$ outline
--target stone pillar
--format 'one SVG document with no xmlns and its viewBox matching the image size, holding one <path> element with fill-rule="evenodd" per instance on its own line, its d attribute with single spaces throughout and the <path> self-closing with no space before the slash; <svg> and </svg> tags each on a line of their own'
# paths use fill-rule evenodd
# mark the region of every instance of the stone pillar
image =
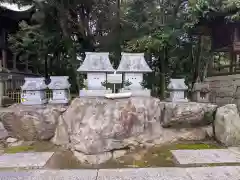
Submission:
<svg viewBox="0 0 240 180">
<path fill-rule="evenodd" d="M 7 68 L 7 50 L 6 52 L 7 46 L 7 33 L 5 29 L 2 29 L 2 38 L 1 36 L 2 39 L 1 40 L 3 44 L 2 51 L 1 50 L 2 56 L 2 66 L 0 67 L 4 68 L 2 69 Z"/>
<path fill-rule="evenodd" d="M 4 103 L 3 105 L 3 99 L 6 99 L 5 94 L 5 84 L 8 79 L 8 77 L 1 75 L 0 78 L 0 107 L 3 107 Z"/>
</svg>

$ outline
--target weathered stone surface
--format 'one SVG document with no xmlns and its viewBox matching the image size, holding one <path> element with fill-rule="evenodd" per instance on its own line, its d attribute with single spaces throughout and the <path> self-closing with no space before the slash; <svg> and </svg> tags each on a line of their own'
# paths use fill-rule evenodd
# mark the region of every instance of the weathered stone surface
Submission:
<svg viewBox="0 0 240 180">
<path fill-rule="evenodd" d="M 113 159 L 116 159 L 123 156 L 127 153 L 127 150 L 115 150 L 117 151 L 113 151 L 112 155 Z"/>
<path fill-rule="evenodd" d="M 224 163 L 240 163 L 240 154 L 234 153 L 235 152 L 228 150 L 230 149 L 204 149 L 200 150 L 171 150 L 172 153 L 177 161 L 182 165 L 197 165 L 201 164 Z"/>
<path fill-rule="evenodd" d="M 13 171 L 2 171 L 0 174 L 0 179 L 5 180 L 31 180 L 35 179 L 40 180 L 48 180 L 52 179 L 57 180 L 115 180 L 175 180 L 239 180 L 239 166 L 223 166 L 221 167 L 212 167 L 178 168 L 142 168 L 116 169 L 112 169 L 90 170 L 42 170 L 20 171 L 15 172 Z"/>
<path fill-rule="evenodd" d="M 213 122 L 213 115 L 217 108 L 217 106 L 212 104 L 198 103 L 191 102 L 187 103 L 165 103 L 164 111 L 163 109 L 164 114 L 162 114 L 162 119 L 161 123 L 163 127 L 176 126 L 180 127 L 180 125 L 184 126 L 199 125 L 207 125 Z"/>
<path fill-rule="evenodd" d="M 55 133 L 54 137 L 52 138 L 52 142 L 57 145 L 66 145 L 70 142 L 69 139 L 68 131 L 66 123 L 63 119 L 62 116 L 59 116 L 58 123 Z"/>
<path fill-rule="evenodd" d="M 100 169 L 98 173 L 98 177 L 97 180 L 115 180 L 113 179 L 120 180 L 192 180 L 188 175 L 185 169 L 179 168 L 140 168 L 136 169 L 134 168 L 130 168 L 128 169 Z"/>
<path fill-rule="evenodd" d="M 0 174 L 0 179 L 3 180 L 53 180 L 96 180 L 97 178 L 97 171 L 99 170 L 33 170 L 29 171 L 2 171 Z"/>
<path fill-rule="evenodd" d="M 1 121 L 0 123 L 0 141 L 6 139 L 8 137 L 8 133 L 6 129 L 5 129 L 3 124 L 2 123 Z"/>
<path fill-rule="evenodd" d="M 191 168 L 187 168 L 186 170 L 192 180 L 238 180 L 240 177 L 239 170 L 239 166 L 223 166 L 219 167 L 205 167 Z"/>
<path fill-rule="evenodd" d="M 104 99 L 76 98 L 64 114 L 63 117 L 67 125 L 71 143 L 75 150 L 88 154 L 95 154 L 109 151 L 113 149 L 119 149 L 125 146 L 122 140 L 132 137 L 136 137 L 143 133 L 151 132 L 153 128 L 158 128 L 159 132 L 161 131 L 160 122 L 161 109 L 162 107 L 159 99 L 153 98 L 141 98 L 135 98 L 112 100 Z"/>
<path fill-rule="evenodd" d="M 13 143 L 17 142 L 17 139 L 15 138 L 10 137 L 6 139 L 6 142 L 9 143 Z"/>
<path fill-rule="evenodd" d="M 204 129 L 206 133 L 209 138 L 213 138 L 214 137 L 213 126 L 212 124 L 210 125 L 202 128 Z"/>
<path fill-rule="evenodd" d="M 10 143 L 9 142 L 8 147 L 12 147 L 21 146 L 25 143 L 23 142 L 25 141 L 21 140 L 16 142 Z"/>
<path fill-rule="evenodd" d="M 161 144 L 174 142 L 180 140 L 203 140 L 209 136 L 208 130 L 208 126 L 193 128 L 182 128 L 178 129 L 170 128 L 163 128 L 160 123 L 162 112 L 165 102 L 160 102 L 160 100 L 151 97 L 137 98 L 132 97 L 127 99 L 118 99 L 112 100 L 100 98 L 76 98 L 65 112 L 60 116 L 57 128 L 52 142 L 58 145 L 67 145 L 76 155 L 80 161 L 91 163 L 101 163 L 111 158 L 117 158 L 125 154 L 124 147 L 132 149 L 141 146 L 146 147 L 150 147 L 156 144 L 160 145 Z"/>
<path fill-rule="evenodd" d="M 215 135 L 217 139 L 218 140 L 224 144 L 228 146 L 240 145 L 240 118 L 237 107 L 235 104 L 228 104 L 217 109 L 216 115 L 214 123 Z"/>
<path fill-rule="evenodd" d="M 93 155 L 87 155 L 83 153 L 75 151 L 74 152 L 74 156 L 77 157 L 78 160 L 83 163 L 94 164 L 100 164 L 105 162 L 111 159 L 112 157 L 112 153 L 110 152 L 106 152 Z"/>
<path fill-rule="evenodd" d="M 49 106 L 51 105 L 43 106 L 25 106 L 20 104 L 16 104 L 6 109 L 1 110 L 0 115 L 0 119 L 2 122 L 5 128 L 9 133 L 11 136 L 20 139 L 32 141 L 33 140 L 48 140 L 54 136 L 56 125 L 57 127 L 57 121 L 60 115 L 64 110 L 65 109 L 60 106 Z"/>
<path fill-rule="evenodd" d="M 30 180 L 67 180 L 97 180 L 97 171 L 99 170 L 85 170 L 81 169 L 83 170 L 41 170 L 35 171 L 34 176 L 32 176 Z"/>
<path fill-rule="evenodd" d="M 182 129 L 178 132 L 175 132 L 175 137 L 176 135 L 177 140 L 188 141 L 200 141 L 206 139 L 210 137 L 210 138 L 212 137 L 210 133 L 211 133 L 209 129 L 209 126 L 205 126 L 207 127 L 203 127 L 189 128 Z"/>
</svg>

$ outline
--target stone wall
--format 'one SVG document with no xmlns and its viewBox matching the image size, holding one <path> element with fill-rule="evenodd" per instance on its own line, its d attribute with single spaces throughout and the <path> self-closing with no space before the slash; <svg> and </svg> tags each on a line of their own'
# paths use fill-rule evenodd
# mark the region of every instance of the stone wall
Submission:
<svg viewBox="0 0 240 180">
<path fill-rule="evenodd" d="M 230 103 L 239 104 L 240 106 L 240 74 L 236 75 L 220 76 L 209 77 L 204 80 L 204 83 L 208 83 L 209 84 L 210 92 L 210 101 L 211 103 L 215 103 L 219 105 L 232 104 Z"/>
</svg>

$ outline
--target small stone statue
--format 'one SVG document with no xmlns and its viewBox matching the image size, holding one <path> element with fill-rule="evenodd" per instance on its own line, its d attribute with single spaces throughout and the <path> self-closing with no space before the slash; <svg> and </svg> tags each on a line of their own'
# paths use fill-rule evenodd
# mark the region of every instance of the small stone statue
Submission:
<svg viewBox="0 0 240 180">
<path fill-rule="evenodd" d="M 43 78 L 25 78 L 25 82 L 23 86 L 21 86 L 21 103 L 25 105 L 39 105 L 47 103 L 47 99 L 45 91 L 47 87 L 47 86 L 45 83 L 45 79 Z"/>
<path fill-rule="evenodd" d="M 194 84 L 193 91 L 193 100 L 197 102 L 204 103 L 208 103 L 209 101 L 209 95 L 210 93 L 209 84 L 205 84 L 200 82 L 198 82 Z"/>
<path fill-rule="evenodd" d="M 49 89 L 52 90 L 52 97 L 49 101 L 49 103 L 54 104 L 67 104 L 70 100 L 70 96 L 69 89 L 71 85 L 69 84 L 68 79 L 70 77 L 66 76 L 50 76 L 51 81 L 49 85 L 48 86 Z"/>
<path fill-rule="evenodd" d="M 185 96 L 185 92 L 189 89 L 188 88 L 185 84 L 185 79 L 171 79 L 169 84 L 168 86 L 168 90 L 170 91 L 169 95 L 170 93 L 170 98 L 168 100 L 172 102 L 188 102 L 188 100 Z"/>
</svg>

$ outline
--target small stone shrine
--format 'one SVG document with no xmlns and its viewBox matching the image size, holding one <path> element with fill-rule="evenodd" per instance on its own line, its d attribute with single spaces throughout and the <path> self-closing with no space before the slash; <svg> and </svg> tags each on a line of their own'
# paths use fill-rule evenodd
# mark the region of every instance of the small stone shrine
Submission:
<svg viewBox="0 0 240 180">
<path fill-rule="evenodd" d="M 50 98 L 49 103 L 54 104 L 67 104 L 70 100 L 70 96 L 69 89 L 71 85 L 70 85 L 68 81 L 69 77 L 67 76 L 50 76 L 51 81 L 49 85 L 48 86 L 49 89 L 52 90 L 52 98 Z"/>
<path fill-rule="evenodd" d="M 132 94 L 132 96 L 151 96 L 151 91 L 147 89 L 144 89 L 143 85 L 142 87 L 143 78 L 143 74 L 152 72 L 152 71 L 146 62 L 144 57 L 144 53 L 122 53 L 122 58 L 119 66 L 117 70 L 118 73 L 124 73 L 124 80 L 123 85 L 124 83 L 124 88 L 120 91 L 123 92 L 131 92 Z"/>
<path fill-rule="evenodd" d="M 92 96 L 96 97 L 100 96 L 102 97 L 107 93 L 112 93 L 112 90 L 107 90 L 105 86 L 103 85 L 107 83 L 107 73 L 113 73 L 114 71 L 109 59 L 109 53 L 103 52 L 86 52 L 86 57 L 84 61 L 77 71 L 82 73 L 86 73 L 87 75 L 87 85 L 86 89 L 82 89 L 79 94 L 81 98 L 81 96 Z"/>
<path fill-rule="evenodd" d="M 209 84 L 198 82 L 194 84 L 193 91 L 193 100 L 197 102 L 204 103 L 209 103 L 210 98 L 209 100 L 210 91 Z"/>
<path fill-rule="evenodd" d="M 47 87 L 47 86 L 45 83 L 45 79 L 43 78 L 25 78 L 25 82 L 23 86 L 21 86 L 21 103 L 25 105 L 39 105 L 47 103 L 47 99 L 45 91 Z"/>
<path fill-rule="evenodd" d="M 188 88 L 185 84 L 185 79 L 171 79 L 169 85 L 168 84 L 168 89 L 170 92 L 170 96 L 168 100 L 172 102 L 188 102 L 188 100 L 189 99 L 185 98 L 185 92 L 186 92 Z"/>
</svg>

